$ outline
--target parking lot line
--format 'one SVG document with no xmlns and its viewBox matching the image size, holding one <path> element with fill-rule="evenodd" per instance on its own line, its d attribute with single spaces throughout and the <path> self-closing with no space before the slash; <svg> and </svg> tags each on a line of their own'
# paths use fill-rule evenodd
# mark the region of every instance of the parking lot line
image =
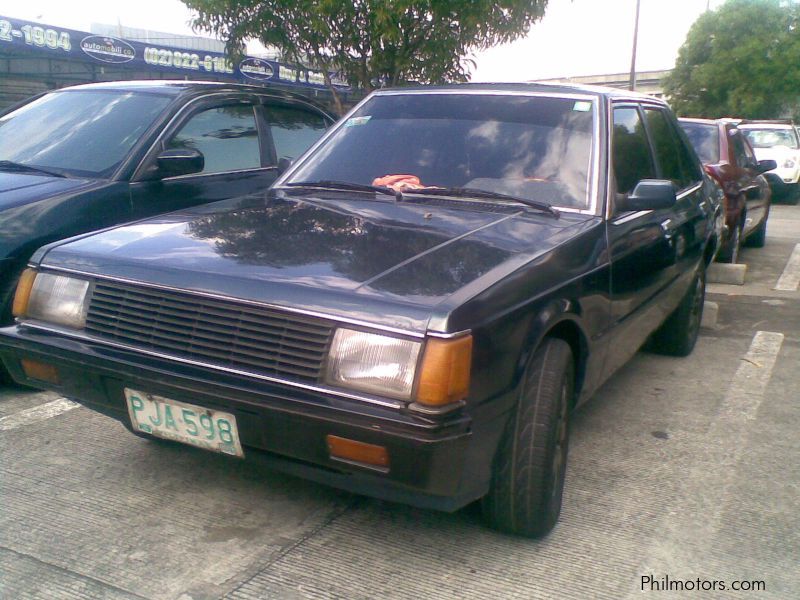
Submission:
<svg viewBox="0 0 800 600">
<path fill-rule="evenodd" d="M 797 291 L 800 284 L 800 244 L 797 244 L 794 249 L 785 267 L 783 272 L 774 289 L 782 291 Z"/>
<path fill-rule="evenodd" d="M 676 574 L 690 573 L 711 554 L 723 520 L 728 500 L 734 496 L 731 490 L 736 478 L 739 462 L 747 448 L 758 409 L 762 403 L 784 340 L 784 334 L 775 332 L 757 331 L 748 350 L 744 356 L 719 407 L 717 415 L 699 443 L 701 449 L 693 463 L 687 466 L 683 475 L 683 489 L 671 502 L 672 514 L 662 525 L 664 533 L 654 540 L 650 548 L 642 553 L 643 559 L 637 572 L 641 574 Z M 641 589 L 636 588 L 625 597 L 630 600 L 641 595 Z M 693 532 L 693 542 L 687 546 L 685 537 L 687 531 Z"/>
<path fill-rule="evenodd" d="M 728 427 L 731 420 L 749 420 L 754 418 L 763 398 L 784 339 L 784 334 L 773 332 L 758 331 L 755 335 L 747 354 L 741 359 L 741 363 L 734 376 L 733 380 L 720 408 L 719 417 L 712 425 L 712 429 L 720 427 Z"/>
<path fill-rule="evenodd" d="M 27 409 L 15 414 L 0 418 L 0 431 L 10 430 L 36 422 L 51 418 L 80 406 L 79 404 L 63 398 L 40 405 L 33 408 Z"/>
</svg>

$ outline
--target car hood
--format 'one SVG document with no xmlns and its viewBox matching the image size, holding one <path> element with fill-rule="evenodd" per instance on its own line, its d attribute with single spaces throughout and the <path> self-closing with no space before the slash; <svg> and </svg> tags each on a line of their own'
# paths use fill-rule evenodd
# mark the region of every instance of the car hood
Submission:
<svg viewBox="0 0 800 600">
<path fill-rule="evenodd" d="M 786 158 L 800 156 L 800 149 L 795 149 L 784 146 L 773 146 L 775 147 L 763 148 L 754 148 L 754 151 L 758 160 L 767 160 L 771 159 L 777 161 L 779 167 Z"/>
<path fill-rule="evenodd" d="M 46 199 L 95 187 L 105 185 L 106 182 L 95 180 L 75 178 L 65 178 L 27 173 L 14 173 L 0 171 L 0 213 L 8 209 L 30 204 Z"/>
<path fill-rule="evenodd" d="M 49 266 L 262 302 L 412 330 L 425 330 L 432 307 L 455 295 L 471 296 L 517 266 L 568 238 L 570 230 L 593 218 L 569 213 L 559 218 L 523 208 L 481 204 L 473 208 L 466 202 L 431 199 L 397 203 L 368 196 L 337 193 L 308 196 L 267 196 L 225 201 L 124 226 L 51 247 L 42 261 Z"/>
</svg>

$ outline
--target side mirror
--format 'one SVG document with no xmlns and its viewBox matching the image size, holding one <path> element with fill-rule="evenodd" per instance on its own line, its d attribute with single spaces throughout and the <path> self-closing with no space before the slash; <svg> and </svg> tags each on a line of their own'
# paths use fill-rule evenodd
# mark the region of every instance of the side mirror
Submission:
<svg viewBox="0 0 800 600">
<path fill-rule="evenodd" d="M 617 212 L 630 211 L 655 210 L 660 209 L 671 208 L 676 202 L 676 197 L 675 186 L 671 181 L 665 180 L 659 180 L 645 179 L 640 181 L 629 195 L 625 196 L 618 196 L 616 202 Z"/>
<path fill-rule="evenodd" d="M 760 174 L 769 171 L 773 170 L 777 168 L 777 161 L 770 159 L 762 160 L 758 161 L 758 165 L 757 170 Z"/>
<path fill-rule="evenodd" d="M 158 175 L 163 178 L 191 174 L 200 172 L 204 169 L 205 161 L 203 154 L 198 150 L 190 148 L 177 148 L 163 151 L 157 158 L 158 171 Z"/>
</svg>

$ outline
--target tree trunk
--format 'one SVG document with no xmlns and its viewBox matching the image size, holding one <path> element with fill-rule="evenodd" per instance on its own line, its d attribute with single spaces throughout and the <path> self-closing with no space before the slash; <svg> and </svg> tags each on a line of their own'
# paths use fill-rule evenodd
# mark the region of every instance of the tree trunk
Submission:
<svg viewBox="0 0 800 600">
<path fill-rule="evenodd" d="M 344 113 L 344 108 L 342 104 L 341 98 L 336 87 L 332 83 L 330 73 L 326 68 L 323 70 L 324 82 L 331 93 L 333 100 L 337 117 L 341 117 Z"/>
</svg>

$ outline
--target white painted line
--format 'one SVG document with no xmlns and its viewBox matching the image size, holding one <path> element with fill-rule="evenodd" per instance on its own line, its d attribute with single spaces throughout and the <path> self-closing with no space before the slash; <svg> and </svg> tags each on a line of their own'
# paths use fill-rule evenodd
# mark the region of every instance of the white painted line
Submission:
<svg viewBox="0 0 800 600">
<path fill-rule="evenodd" d="M 716 426 L 729 427 L 732 420 L 750 420 L 754 418 L 763 398 L 785 336 L 781 333 L 758 331 L 754 337 L 748 352 L 741 360 L 741 363 L 735 374 L 730 387 L 720 407 L 720 417 L 723 421 L 713 424 Z"/>
<path fill-rule="evenodd" d="M 0 431 L 12 430 L 32 423 L 48 419 L 78 407 L 79 404 L 63 398 L 39 406 L 21 411 L 15 414 L 0 418 Z"/>
<path fill-rule="evenodd" d="M 754 420 L 763 401 L 785 336 L 781 333 L 757 331 L 748 351 L 743 357 L 716 415 L 704 437 L 714 443 L 703 443 L 703 453 L 696 455 L 693 462 L 681 467 L 681 479 L 683 485 L 665 507 L 664 517 L 652 527 L 659 532 L 641 551 L 642 558 L 636 574 L 689 572 L 714 552 L 713 544 L 725 522 L 727 504 L 737 495 L 731 491 L 736 481 L 737 467 L 751 439 L 760 434 Z M 625 600 L 635 600 L 642 597 L 641 589 L 635 588 L 625 596 Z M 686 544 L 686 532 L 692 532 L 692 544 Z"/>
<path fill-rule="evenodd" d="M 773 289 L 783 291 L 797 291 L 800 284 L 800 242 L 795 247 L 787 263 L 783 272 L 776 285 Z"/>
</svg>

